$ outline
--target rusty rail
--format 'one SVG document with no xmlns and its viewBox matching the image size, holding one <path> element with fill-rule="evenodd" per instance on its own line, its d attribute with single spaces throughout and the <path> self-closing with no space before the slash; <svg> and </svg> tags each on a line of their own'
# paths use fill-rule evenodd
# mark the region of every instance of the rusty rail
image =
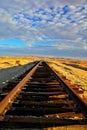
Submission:
<svg viewBox="0 0 87 130">
<path fill-rule="evenodd" d="M 76 103 L 80 109 L 81 109 L 87 119 L 87 105 L 77 93 L 68 85 L 64 82 L 62 78 L 58 76 L 58 74 L 54 71 L 56 70 L 52 70 L 54 69 L 49 67 L 50 71 L 52 71 L 54 73 L 55 77 L 58 81 L 60 81 L 61 84 L 64 88 L 71 96 L 72 98 Z M 47 66 L 49 66 L 48 63 Z"/>
<path fill-rule="evenodd" d="M 41 61 L 23 78 L 5 98 L 1 101 L 0 106 L 0 113 L 1 117 L 0 120 L 1 120 L 0 124 L 1 128 L 10 128 L 8 127 L 15 128 L 25 128 L 36 127 L 40 128 L 38 126 L 42 127 L 55 126 L 79 124 L 81 125 L 86 124 L 87 126 L 87 108 L 86 104 L 84 104 L 80 97 L 56 74 L 49 66 L 46 62 L 42 61 Z"/>
<path fill-rule="evenodd" d="M 0 103 L 0 116 L 6 115 L 5 114 L 8 109 L 9 111 L 9 109 L 11 105 L 14 101 L 16 98 L 20 93 L 22 89 L 26 83 L 28 80 L 29 82 L 29 79 L 35 71 L 40 63 L 39 63 L 25 76 L 27 77 L 23 77 L 25 78 L 17 84 L 19 85 L 15 86 L 15 88 L 3 99 Z"/>
</svg>

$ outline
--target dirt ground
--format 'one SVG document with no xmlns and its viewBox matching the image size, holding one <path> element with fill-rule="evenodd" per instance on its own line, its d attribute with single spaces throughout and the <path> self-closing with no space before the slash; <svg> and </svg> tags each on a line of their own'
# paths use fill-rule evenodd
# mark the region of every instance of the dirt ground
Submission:
<svg viewBox="0 0 87 130">
<path fill-rule="evenodd" d="M 81 89 L 84 93 L 84 96 L 87 97 L 87 61 L 77 60 L 62 59 L 57 60 L 59 59 L 53 59 L 55 60 L 51 59 L 51 61 L 49 63 L 50 66 L 53 67 L 56 72 L 60 72 L 64 77 L 65 75 L 65 78 L 69 80 L 71 84 L 73 84 L 77 86 L 77 88 L 78 86 L 80 91 Z"/>
<path fill-rule="evenodd" d="M 72 126 L 65 126 L 53 127 L 45 129 L 43 130 L 87 130 L 87 125 L 72 125 L 74 126 L 70 125 Z"/>
<path fill-rule="evenodd" d="M 34 57 L 30 56 L 24 57 L 13 57 L 3 56 L 5 57 L 0 57 L 0 69 L 7 68 L 15 66 L 23 65 L 28 63 L 31 62 L 38 60 L 43 60 L 47 61 L 50 66 L 57 72 L 61 73 L 64 76 L 70 81 L 70 83 L 75 85 L 79 87 L 79 89 L 81 89 L 84 93 L 84 95 L 87 99 L 87 60 L 78 60 L 64 59 L 46 58 Z M 83 125 L 79 126 L 80 125 L 76 125 L 72 126 L 67 126 L 55 127 L 44 129 L 42 130 L 87 130 L 87 125 Z"/>
<path fill-rule="evenodd" d="M 87 60 L 77 60 L 65 59 L 49 58 L 34 57 L 32 56 L 17 57 L 13 56 L 14 57 L 3 56 L 5 57 L 0 57 L 0 69 L 11 67 L 16 66 L 27 64 L 27 63 L 32 62 L 38 60 L 44 60 L 48 62 L 51 67 L 53 67 L 56 72 L 59 72 L 69 80 L 71 84 L 73 84 L 79 87 L 79 90 L 80 88 L 83 92 L 84 90 L 84 96 L 87 97 Z"/>
<path fill-rule="evenodd" d="M 0 57 L 0 69 L 5 68 L 16 66 L 27 64 L 27 63 L 32 62 L 39 59 L 38 57 L 31 57 L 33 56 L 26 57 L 28 56 L 24 57 L 26 56 L 22 57 L 17 56 L 19 57 L 12 56 L 14 57 L 12 57 L 8 56 L 10 57 L 6 56 L 2 56 L 4 57 Z"/>
</svg>

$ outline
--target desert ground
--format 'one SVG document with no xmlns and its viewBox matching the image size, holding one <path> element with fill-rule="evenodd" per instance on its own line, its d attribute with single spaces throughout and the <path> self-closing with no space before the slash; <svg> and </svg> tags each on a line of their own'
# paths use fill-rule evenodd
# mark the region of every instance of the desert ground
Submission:
<svg viewBox="0 0 87 130">
<path fill-rule="evenodd" d="M 68 79 L 70 83 L 75 85 L 84 92 L 84 96 L 87 97 L 87 60 L 76 60 L 70 59 L 58 58 L 60 59 L 56 58 L 44 58 L 31 56 L 15 57 L 16 56 L 11 57 L 7 56 L 2 56 L 4 57 L 0 57 L 0 69 L 8 68 L 10 67 L 22 65 L 26 64 L 30 62 L 32 62 L 38 60 L 43 60 L 47 61 L 50 66 L 57 72 L 58 72 L 63 75 L 66 79 Z"/>
<path fill-rule="evenodd" d="M 27 57 L 28 56 L 24 57 L 22 57 L 16 56 L 18 57 L 12 56 L 14 57 L 7 56 L 4 56 L 0 57 L 0 69 L 7 68 L 11 67 L 16 66 L 27 64 L 27 63 L 32 62 L 39 59 L 38 57 L 31 57 L 33 56 Z"/>
<path fill-rule="evenodd" d="M 77 60 L 63 59 L 54 59 L 56 60 L 52 60 L 52 63 L 51 61 L 50 66 L 54 68 L 55 71 L 59 72 L 68 80 L 69 80 L 70 83 L 73 84 L 79 88 L 80 91 L 81 89 L 84 93 L 84 95 L 87 99 L 87 60 Z"/>
<path fill-rule="evenodd" d="M 47 62 L 50 66 L 51 67 L 54 69 L 56 73 L 59 73 L 65 77 L 72 85 L 76 85 L 79 89 L 83 91 L 84 97 L 87 98 L 87 60 L 74 60 L 61 58 L 57 59 L 59 58 L 46 58 L 36 57 L 30 56 L 24 57 L 26 56 L 22 57 L 18 57 L 12 56 L 14 57 L 3 56 L 5 57 L 0 57 L 0 70 L 7 68 L 14 67 L 14 66 L 18 66 L 22 65 L 21 66 L 30 62 L 32 62 L 38 60 L 43 60 L 47 61 Z M 76 130 L 80 129 L 78 130 L 87 130 L 87 125 L 81 126 L 77 125 L 75 126 L 65 126 L 67 127 L 63 126 L 54 128 L 49 128 L 46 130 L 72 130 L 76 129 Z"/>
</svg>

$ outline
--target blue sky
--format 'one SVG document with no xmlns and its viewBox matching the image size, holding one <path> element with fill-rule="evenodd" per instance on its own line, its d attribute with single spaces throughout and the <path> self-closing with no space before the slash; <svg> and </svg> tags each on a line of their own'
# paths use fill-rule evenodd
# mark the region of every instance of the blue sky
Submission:
<svg viewBox="0 0 87 130">
<path fill-rule="evenodd" d="M 16 47 L 14 48 L 19 47 L 25 47 L 25 43 L 19 39 L 15 39 L 17 38 L 13 39 L 10 39 L 0 40 L 0 45 L 5 46 L 9 46 L 7 47 L 11 46 L 9 47 Z"/>
<path fill-rule="evenodd" d="M 63 57 L 74 57 L 87 58 L 87 1 L 85 0 L 81 1 L 71 0 L 64 1 L 66 0 L 26 0 L 20 1 L 22 0 L 4 0 L 6 1 L 0 0 L 0 56 L 5 55 L 35 55 L 42 56 Z"/>
</svg>

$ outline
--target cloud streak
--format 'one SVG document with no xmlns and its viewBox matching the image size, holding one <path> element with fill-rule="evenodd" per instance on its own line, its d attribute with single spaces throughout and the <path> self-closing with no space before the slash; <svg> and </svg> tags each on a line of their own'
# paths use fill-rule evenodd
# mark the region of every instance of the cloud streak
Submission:
<svg viewBox="0 0 87 130">
<path fill-rule="evenodd" d="M 47 42 L 47 45 L 49 46 L 49 40 L 52 44 L 50 46 L 52 46 L 54 51 L 56 45 L 57 47 L 57 49 L 64 50 L 74 49 L 81 50 L 81 49 L 86 50 L 87 48 L 87 35 L 86 37 L 87 31 L 87 1 L 85 0 L 81 1 L 71 0 L 64 1 L 66 0 L 53 0 L 55 1 L 47 0 L 36 0 L 38 1 L 30 0 L 22 0 L 24 1 L 18 0 L 6 0 L 5 2 L 2 0 L 0 2 L 0 40 L 12 38 L 20 39 L 24 41 L 27 47 L 35 47 L 37 42 L 42 42 L 44 45 L 44 42 Z M 49 51 L 51 51 L 50 48 Z"/>
</svg>

